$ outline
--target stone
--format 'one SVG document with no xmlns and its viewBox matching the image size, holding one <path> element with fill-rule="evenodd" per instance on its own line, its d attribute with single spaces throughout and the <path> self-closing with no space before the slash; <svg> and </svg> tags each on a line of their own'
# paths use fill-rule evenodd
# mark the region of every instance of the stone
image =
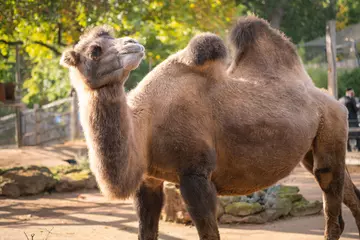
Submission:
<svg viewBox="0 0 360 240">
<path fill-rule="evenodd" d="M 297 193 L 280 193 L 279 192 L 278 197 L 282 198 L 286 198 L 290 200 L 291 202 L 295 202 L 300 200 L 304 197 L 301 194 Z"/>
<path fill-rule="evenodd" d="M 97 184 L 95 178 L 91 173 L 90 170 L 83 170 L 79 171 L 72 171 L 69 173 L 62 175 L 60 175 L 60 179 L 59 180 L 55 186 L 55 190 L 58 192 L 69 192 L 80 189 L 93 189 L 97 187 Z"/>
<path fill-rule="evenodd" d="M 232 202 L 234 203 L 228 204 L 225 208 L 225 213 L 230 214 L 234 216 L 246 216 L 257 213 L 263 211 L 263 207 L 258 203 L 254 203 L 238 202 Z"/>
<path fill-rule="evenodd" d="M 219 218 L 218 222 L 222 224 L 226 224 L 237 223 L 240 221 L 241 221 L 242 217 L 238 217 L 228 214 L 224 214 Z"/>
<path fill-rule="evenodd" d="M 56 182 L 52 174 L 48 168 L 44 167 L 34 166 L 26 167 L 18 167 L 6 170 L 2 172 L 1 176 L 0 191 L 1 195 L 12 197 L 17 197 L 25 195 L 33 195 L 38 194 L 51 189 L 55 186 Z"/>
<path fill-rule="evenodd" d="M 12 180 L 5 180 L 1 178 L 0 191 L 0 195 L 3 195 L 12 198 L 16 198 L 20 197 L 21 194 L 19 186 Z"/>
<path fill-rule="evenodd" d="M 288 215 L 292 208 L 292 201 L 290 199 L 286 198 L 282 198 L 278 197 L 277 199 L 276 197 L 276 201 L 275 204 L 271 207 L 274 209 L 276 209 L 279 216 L 284 216 Z"/>
<path fill-rule="evenodd" d="M 226 214 L 222 215 L 219 219 L 219 223 L 224 224 L 240 223 L 255 224 L 263 224 L 267 222 L 267 216 L 263 214 L 263 212 L 258 214 L 241 217 L 239 216 L 235 216 L 228 214 Z"/>
<path fill-rule="evenodd" d="M 318 214 L 323 209 L 323 205 L 321 202 L 317 201 L 310 202 L 306 200 L 303 197 L 303 199 L 294 203 L 292 208 L 290 212 L 290 215 L 295 217 L 311 215 Z"/>
<path fill-rule="evenodd" d="M 217 199 L 217 203 L 216 218 L 219 219 L 225 212 L 225 210 L 221 203 L 219 199 Z"/>
<path fill-rule="evenodd" d="M 294 186 L 277 185 L 273 185 L 275 186 L 269 187 L 269 188 L 265 190 L 267 195 L 272 194 L 294 194 L 299 192 L 300 191 L 298 187 Z"/>
<path fill-rule="evenodd" d="M 248 198 L 246 202 L 252 203 L 259 202 L 261 205 L 261 201 L 264 199 L 265 195 L 265 192 L 263 191 L 259 191 L 254 193 L 253 193 L 250 198 Z"/>
<path fill-rule="evenodd" d="M 299 192 L 300 191 L 298 187 L 294 186 L 287 186 L 281 185 L 278 191 L 279 194 L 294 194 Z"/>
<path fill-rule="evenodd" d="M 166 182 L 164 182 L 164 188 L 163 186 L 164 196 L 164 206 L 162 210 L 161 217 L 164 221 L 175 222 L 182 222 L 187 221 L 188 217 L 188 213 L 187 213 L 185 205 L 183 201 L 179 190 L 174 183 Z"/>
<path fill-rule="evenodd" d="M 186 211 L 178 211 L 176 214 L 176 221 L 177 223 L 181 223 L 186 224 L 192 222 L 192 220 L 189 213 Z"/>
<path fill-rule="evenodd" d="M 229 204 L 235 202 L 240 201 L 244 201 L 244 198 L 248 198 L 245 196 L 219 196 L 218 198 L 223 207 L 224 207 Z"/>
</svg>

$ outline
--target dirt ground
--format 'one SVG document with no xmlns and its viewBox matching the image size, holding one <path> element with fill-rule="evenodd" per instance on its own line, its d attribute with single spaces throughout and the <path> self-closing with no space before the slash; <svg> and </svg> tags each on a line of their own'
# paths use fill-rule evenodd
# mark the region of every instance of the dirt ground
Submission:
<svg viewBox="0 0 360 240">
<path fill-rule="evenodd" d="M 87 155 L 87 149 L 86 145 L 84 141 L 75 141 L 62 144 L 53 145 L 49 146 L 35 146 L 23 147 L 19 149 L 17 148 L 0 149 L 0 168 L 7 167 L 27 166 L 32 165 L 41 165 L 49 167 L 65 164 L 67 164 L 64 160 L 72 159 Z"/>
<path fill-rule="evenodd" d="M 108 202 L 97 191 L 62 194 L 56 194 L 21 198 L 16 200 L 0 198 L 0 240 L 27 240 L 25 233 L 30 240 L 33 233 L 33 240 L 61 240 L 68 239 L 81 240 L 98 239 L 137 240 L 137 221 L 131 200 Z M 241 239 L 261 240 L 265 239 L 288 240 L 308 240 L 323 239 L 324 220 L 322 214 L 315 216 L 283 219 L 263 225 L 220 225 L 220 231 L 222 239 L 229 240 Z M 297 168 L 290 176 L 282 182 L 286 184 L 299 186 L 302 194 L 310 200 L 321 199 L 321 193 L 312 176 L 301 168 Z M 160 221 L 160 240 L 198 239 L 195 227 Z M 354 221 L 348 209 L 344 205 L 344 218 L 346 227 L 341 239 L 345 240 L 358 239 L 358 232 Z M 360 187 L 360 173 L 352 173 L 353 181 Z"/>
<path fill-rule="evenodd" d="M 117 239 L 126 240 L 137 239 L 137 220 L 131 199 L 126 201 L 117 201 L 109 202 L 95 191 L 45 195 L 13 199 L 0 198 L 0 240 L 41 240 L 45 239 L 52 240 L 72 239 L 76 240 L 89 239 Z M 323 214 L 309 217 L 291 218 L 282 219 L 275 222 L 262 225 L 220 225 L 220 231 L 222 239 L 247 239 L 258 240 L 268 239 L 285 240 L 322 239 L 324 224 Z M 72 142 L 65 144 L 41 147 L 25 147 L 21 149 L 0 149 L 0 168 L 38 164 L 50 167 L 61 164 L 67 164 L 64 160 L 71 159 L 86 155 L 86 147 L 84 142 Z M 281 181 L 286 184 L 299 186 L 302 194 L 309 200 L 321 200 L 321 191 L 309 173 L 299 167 L 287 178 Z M 195 227 L 160 221 L 160 240 L 198 239 Z M 345 230 L 341 239 L 359 239 L 357 228 L 349 210 L 344 205 Z M 348 166 L 354 181 L 360 188 L 360 166 Z M 360 159 L 359 153 L 348 154 L 348 158 L 353 165 Z"/>
</svg>

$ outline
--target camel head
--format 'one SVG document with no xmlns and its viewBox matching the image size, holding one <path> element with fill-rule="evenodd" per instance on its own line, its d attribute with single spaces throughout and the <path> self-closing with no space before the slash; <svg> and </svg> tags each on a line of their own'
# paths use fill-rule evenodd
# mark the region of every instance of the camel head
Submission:
<svg viewBox="0 0 360 240">
<path fill-rule="evenodd" d="M 96 89 L 116 82 L 124 83 L 128 77 L 130 71 L 136 69 L 144 56 L 144 47 L 135 40 L 128 37 L 114 38 L 112 32 L 112 28 L 105 26 L 101 26 L 90 29 L 81 36 L 79 42 L 71 49 L 65 51 L 61 57 L 60 64 L 70 69 L 70 77 L 74 85 L 86 85 L 92 89 Z"/>
</svg>

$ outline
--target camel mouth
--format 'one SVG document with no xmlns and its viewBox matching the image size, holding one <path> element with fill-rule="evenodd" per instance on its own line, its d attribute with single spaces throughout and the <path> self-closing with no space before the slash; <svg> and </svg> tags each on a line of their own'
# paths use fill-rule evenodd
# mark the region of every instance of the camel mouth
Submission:
<svg viewBox="0 0 360 240">
<path fill-rule="evenodd" d="M 136 43 L 131 43 L 133 44 L 128 44 L 123 47 L 119 53 L 122 55 L 131 54 L 135 54 L 140 53 L 138 54 L 144 55 L 145 53 L 145 47 L 143 45 Z"/>
</svg>

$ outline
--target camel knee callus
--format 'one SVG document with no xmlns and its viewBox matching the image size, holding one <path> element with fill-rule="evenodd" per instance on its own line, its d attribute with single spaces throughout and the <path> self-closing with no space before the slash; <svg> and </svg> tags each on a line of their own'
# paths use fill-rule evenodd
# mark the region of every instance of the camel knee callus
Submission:
<svg viewBox="0 0 360 240">
<path fill-rule="evenodd" d="M 110 197 L 125 198 L 135 194 L 139 219 L 139 239 L 156 239 L 158 235 L 158 224 L 163 198 L 161 186 L 163 181 L 169 181 L 179 185 L 181 193 L 202 240 L 220 238 L 215 218 L 216 194 L 246 195 L 260 189 L 270 186 L 288 175 L 301 162 L 313 174 L 323 190 L 326 220 L 325 236 L 329 240 L 338 240 L 344 228 L 341 212 L 341 201 L 349 207 L 359 228 L 360 224 L 360 206 L 359 193 L 345 170 L 345 149 L 347 138 L 347 111 L 338 101 L 316 87 L 305 70 L 293 44 L 281 33 L 273 28 L 264 20 L 254 17 L 245 17 L 236 22 L 230 36 L 234 52 L 228 55 L 223 41 L 215 35 L 208 33 L 195 36 L 186 48 L 172 55 L 153 69 L 131 92 L 125 94 L 124 83 L 132 70 L 138 66 L 144 55 L 144 46 L 126 37 L 118 39 L 114 38 L 109 27 L 97 27 L 86 32 L 74 48 L 64 53 L 62 63 L 70 69 L 71 81 L 79 96 L 81 122 L 89 150 L 90 164 L 102 192 Z"/>
</svg>

